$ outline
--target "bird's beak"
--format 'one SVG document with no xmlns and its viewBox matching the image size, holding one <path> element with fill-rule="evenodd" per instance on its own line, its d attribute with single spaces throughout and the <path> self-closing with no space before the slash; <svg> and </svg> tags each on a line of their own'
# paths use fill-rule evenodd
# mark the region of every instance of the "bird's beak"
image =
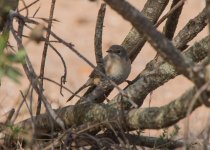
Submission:
<svg viewBox="0 0 210 150">
<path fill-rule="evenodd" d="M 110 53 L 113 51 L 110 49 L 105 52 Z"/>
</svg>

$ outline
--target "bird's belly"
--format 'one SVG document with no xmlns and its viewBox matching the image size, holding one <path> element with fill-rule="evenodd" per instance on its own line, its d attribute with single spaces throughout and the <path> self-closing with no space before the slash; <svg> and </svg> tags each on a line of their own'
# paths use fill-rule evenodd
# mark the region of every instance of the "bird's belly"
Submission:
<svg viewBox="0 0 210 150">
<path fill-rule="evenodd" d="M 116 63 L 115 61 L 115 64 L 110 65 L 110 68 L 109 66 L 107 71 L 106 69 L 106 73 L 115 83 L 119 84 L 126 80 L 130 72 L 130 66 L 126 64 L 122 63 Z"/>
</svg>

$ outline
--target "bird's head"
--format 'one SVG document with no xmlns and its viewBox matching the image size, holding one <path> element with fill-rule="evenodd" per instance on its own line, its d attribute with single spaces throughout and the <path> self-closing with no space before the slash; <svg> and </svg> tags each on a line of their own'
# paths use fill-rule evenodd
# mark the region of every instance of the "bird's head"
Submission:
<svg viewBox="0 0 210 150">
<path fill-rule="evenodd" d="M 122 46 L 118 45 L 112 45 L 106 52 L 114 56 L 118 56 L 123 58 L 123 57 L 127 58 L 128 56 L 127 52 Z"/>
</svg>

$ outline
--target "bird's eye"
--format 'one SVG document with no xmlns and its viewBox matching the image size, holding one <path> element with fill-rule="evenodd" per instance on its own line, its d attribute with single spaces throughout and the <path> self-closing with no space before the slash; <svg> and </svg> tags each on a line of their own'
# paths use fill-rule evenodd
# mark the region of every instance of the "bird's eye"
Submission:
<svg viewBox="0 0 210 150">
<path fill-rule="evenodd" d="M 115 53 L 119 54 L 121 51 L 120 50 L 116 50 Z"/>
</svg>

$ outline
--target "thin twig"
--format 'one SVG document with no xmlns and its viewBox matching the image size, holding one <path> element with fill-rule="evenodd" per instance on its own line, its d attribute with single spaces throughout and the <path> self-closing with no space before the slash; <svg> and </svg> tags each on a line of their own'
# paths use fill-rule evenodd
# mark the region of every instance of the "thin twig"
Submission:
<svg viewBox="0 0 210 150">
<path fill-rule="evenodd" d="M 6 120 L 4 124 L 7 125 L 9 125 L 11 122 L 11 120 L 15 112 L 15 109 L 13 107 L 9 112 L 9 113 Z"/>
<path fill-rule="evenodd" d="M 46 41 L 49 41 L 51 28 L 52 26 L 52 22 L 53 16 L 55 5 L 56 0 L 52 0 L 51 5 L 49 19 L 49 21 L 47 29 L 46 37 Z M 43 50 L 41 63 L 40 72 L 40 77 L 42 78 L 44 76 L 44 72 L 46 59 L 48 46 L 48 42 L 45 42 L 44 46 L 44 50 Z M 38 99 L 38 103 L 37 108 L 36 115 L 39 115 L 41 110 L 41 98 L 39 95 Z M 41 78 L 41 90 L 43 90 L 43 81 Z"/>
<path fill-rule="evenodd" d="M 18 107 L 14 116 L 11 121 L 12 124 L 14 124 L 15 120 L 16 120 L 23 105 L 24 101 L 24 99 L 23 99 Z M 27 96 L 30 90 L 31 86 L 31 84 L 30 84 L 25 94 Z"/>
<path fill-rule="evenodd" d="M 23 7 L 24 8 L 19 9 L 18 12 L 20 12 L 24 10 L 29 8 L 38 2 L 40 0 L 36 0 L 34 1 L 28 5 Z"/>
<path fill-rule="evenodd" d="M 180 7 L 183 5 L 186 0 L 180 0 L 174 7 L 169 10 L 170 11 L 166 13 L 154 26 L 157 27 L 169 16 L 173 13 Z"/>
<path fill-rule="evenodd" d="M 60 94 L 63 96 L 62 92 L 63 84 L 64 83 L 66 83 L 67 69 L 66 64 L 63 57 L 62 56 L 54 46 L 50 43 L 49 44 L 49 45 L 56 53 L 60 58 L 62 62 L 64 69 L 64 73 L 62 77 L 61 78 L 60 90 Z"/>
<path fill-rule="evenodd" d="M 28 16 L 29 12 L 28 13 L 28 9 L 24 0 L 21 0 L 23 4 L 25 9 L 26 9 L 26 16 Z M 19 12 L 19 11 L 18 10 L 18 12 Z"/>
<path fill-rule="evenodd" d="M 61 129 L 65 130 L 65 126 L 64 123 L 58 116 L 52 108 L 51 106 L 43 94 L 42 89 L 40 89 L 40 85 L 41 85 L 36 74 L 28 57 L 26 53 L 25 61 L 27 62 L 24 64 L 22 64 L 22 65 L 27 76 L 29 80 L 32 85 L 33 89 L 34 88 L 38 95 L 41 95 L 41 99 L 43 102 L 45 106 L 47 111 L 54 120 L 54 121 L 58 123 L 58 124 L 61 128 Z M 12 24 L 12 20 L 16 17 L 16 13 L 12 12 L 10 12 L 10 21 L 11 19 L 10 28 L 12 33 L 14 37 L 17 42 L 18 48 L 18 50 L 25 50 L 25 49 L 22 43 L 22 35 L 24 20 L 23 21 L 20 17 L 19 24 L 19 29 L 18 34 L 20 37 L 20 38 L 16 35 Z M 22 23 L 20 22 L 21 20 L 22 22 Z"/>
<path fill-rule="evenodd" d="M 184 4 L 185 0 L 184 1 L 182 0 L 182 3 L 183 4 L 179 4 L 181 1 L 179 0 L 173 0 L 171 7 L 171 10 L 175 8 L 177 8 L 169 15 L 164 28 L 164 33 L 166 37 L 170 40 L 172 40 L 173 37 L 178 23 L 180 14 L 181 14 Z M 176 6 L 179 5 L 179 7 Z"/>
</svg>

